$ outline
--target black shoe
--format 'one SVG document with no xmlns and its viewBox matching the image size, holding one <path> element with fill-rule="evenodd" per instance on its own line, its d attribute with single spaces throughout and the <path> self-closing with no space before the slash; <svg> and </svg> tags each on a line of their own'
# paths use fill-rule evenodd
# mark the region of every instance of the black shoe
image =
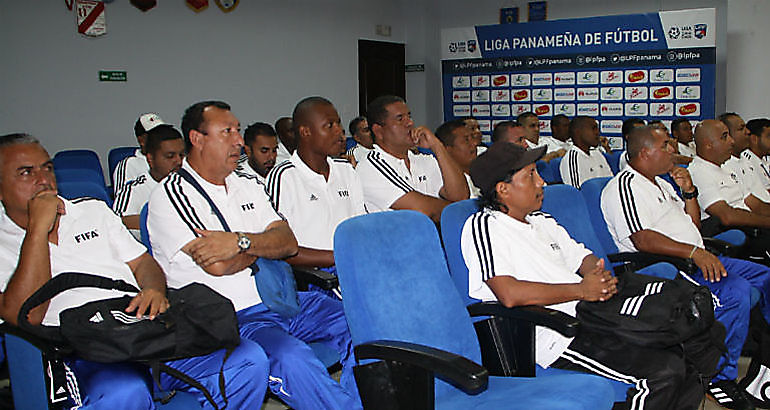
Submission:
<svg viewBox="0 0 770 410">
<path fill-rule="evenodd" d="M 736 382 L 732 380 L 723 380 L 721 381 L 709 383 L 708 392 L 709 397 L 722 407 L 730 409 L 750 410 L 754 410 L 755 408 L 750 398 L 746 392 L 738 386 Z"/>
</svg>

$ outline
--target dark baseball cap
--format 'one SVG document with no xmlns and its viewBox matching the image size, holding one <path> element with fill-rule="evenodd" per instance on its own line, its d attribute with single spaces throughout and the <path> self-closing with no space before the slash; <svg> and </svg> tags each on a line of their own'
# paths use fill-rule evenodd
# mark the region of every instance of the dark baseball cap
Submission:
<svg viewBox="0 0 770 410">
<path fill-rule="evenodd" d="M 509 172 L 516 172 L 540 159 L 545 154 L 547 147 L 544 146 L 533 149 L 527 149 L 512 143 L 499 141 L 495 143 L 486 151 L 479 156 L 471 163 L 470 170 L 470 176 L 473 182 L 483 193 L 487 193 L 494 189 L 497 182 L 503 181 L 506 176 Z"/>
</svg>

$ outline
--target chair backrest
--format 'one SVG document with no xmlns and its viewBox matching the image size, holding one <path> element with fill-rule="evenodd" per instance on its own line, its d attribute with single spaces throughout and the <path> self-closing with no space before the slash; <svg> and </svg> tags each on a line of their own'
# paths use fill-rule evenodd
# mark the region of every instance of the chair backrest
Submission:
<svg viewBox="0 0 770 410">
<path fill-rule="evenodd" d="M 477 363 L 481 363 L 481 354 L 477 338 L 464 304 L 450 278 L 435 226 L 425 214 L 413 211 L 394 211 L 369 214 L 348 219 L 339 225 L 334 235 L 334 255 L 343 298 L 343 302 L 354 345 L 376 340 L 389 340 L 411 342 L 445 350 L 465 357 Z M 436 379 L 436 400 L 456 388 Z"/>
<path fill-rule="evenodd" d="M 101 175 L 93 169 L 89 168 L 63 168 L 61 169 L 55 169 L 55 174 L 57 182 L 88 181 L 104 186 L 104 181 Z"/>
<path fill-rule="evenodd" d="M 549 184 L 559 184 L 563 183 L 560 171 L 560 164 L 563 158 L 559 157 L 552 159 L 549 163 L 548 161 L 548 166 L 550 170 L 552 180 L 550 182 L 544 178 L 545 182 Z"/>
<path fill-rule="evenodd" d="M 16 409 L 48 409 L 47 390 L 44 376 L 45 372 L 42 355 L 39 349 L 22 338 L 12 334 L 5 334 L 5 348 L 7 353 L 9 377 L 12 382 L 11 386 L 14 404 Z"/>
<path fill-rule="evenodd" d="M 356 141 L 351 137 L 347 137 L 346 140 L 346 147 L 345 149 L 346 151 L 356 145 Z"/>
<path fill-rule="evenodd" d="M 551 168 L 550 168 L 548 163 L 544 161 L 540 160 L 536 162 L 536 168 L 538 173 L 544 181 L 551 184 L 554 179 Z"/>
<path fill-rule="evenodd" d="M 450 274 L 454 283 L 466 305 L 469 305 L 480 301 L 468 295 L 468 269 L 463 258 L 461 248 L 461 236 L 463 227 L 466 220 L 478 210 L 478 200 L 474 199 L 469 199 L 453 203 L 444 208 L 441 217 L 441 235 Z"/>
<path fill-rule="evenodd" d="M 65 198 L 70 199 L 81 197 L 92 197 L 105 201 L 110 208 L 112 205 L 113 201 L 103 185 L 88 181 L 71 181 L 67 182 L 62 182 L 57 184 L 59 194 Z"/>
<path fill-rule="evenodd" d="M 98 172 L 102 179 L 103 184 L 104 182 L 104 177 L 101 163 L 97 154 L 91 150 L 65 150 L 57 152 L 53 159 L 54 169 L 75 168 L 89 168 Z"/>
<path fill-rule="evenodd" d="M 604 249 L 609 253 L 617 253 L 618 249 L 609 231 L 601 209 L 601 194 L 604 188 L 611 179 L 611 177 L 601 177 L 589 180 L 583 183 L 580 191 L 587 206 L 591 224 L 593 227 L 596 235 Z"/>
<path fill-rule="evenodd" d="M 620 157 L 624 151 L 622 150 L 614 150 L 610 153 L 603 153 L 610 167 L 613 174 L 618 174 L 619 170 Z"/>
<path fill-rule="evenodd" d="M 138 147 L 117 147 L 110 150 L 108 154 L 108 169 L 110 177 L 110 185 L 114 184 L 114 181 L 112 179 L 115 168 L 120 161 L 126 157 L 134 155 Z"/>
<path fill-rule="evenodd" d="M 145 203 L 142 208 L 140 212 L 140 221 L 139 225 L 140 229 L 140 236 L 142 244 L 146 247 L 149 254 L 152 255 L 152 249 L 150 241 L 147 227 L 147 223 L 148 203 Z"/>
</svg>

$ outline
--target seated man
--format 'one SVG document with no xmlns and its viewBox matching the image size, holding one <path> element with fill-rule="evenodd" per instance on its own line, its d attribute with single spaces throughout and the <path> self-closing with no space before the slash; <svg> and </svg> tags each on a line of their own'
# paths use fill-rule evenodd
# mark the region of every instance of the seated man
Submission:
<svg viewBox="0 0 770 410">
<path fill-rule="evenodd" d="M 625 145 L 627 145 L 628 134 L 635 128 L 639 127 L 643 127 L 646 125 L 643 119 L 631 117 L 623 121 L 621 132 L 621 137 Z M 627 166 L 628 162 L 628 157 L 627 150 L 624 150 L 621 154 L 619 160 L 619 170 L 623 170 Z"/>
<path fill-rule="evenodd" d="M 367 117 L 376 142 L 374 149 L 363 162 L 359 163 L 356 169 L 363 185 L 365 205 L 368 212 L 380 211 L 390 209 L 410 209 L 419 211 L 428 216 L 435 222 L 439 222 L 442 209 L 451 202 L 468 199 L 469 195 L 467 183 L 460 169 L 449 154 L 446 149 L 430 130 L 423 126 L 415 128 L 408 106 L 402 98 L 395 96 L 382 96 L 374 99 L 367 108 Z M 435 156 L 414 153 L 409 150 L 417 146 L 432 150 Z"/>
<path fill-rule="evenodd" d="M 687 118 L 677 118 L 671 122 L 671 134 L 677 141 L 679 154 L 687 157 L 692 158 L 696 155 L 695 150 L 695 143 L 693 137 L 693 130 L 691 124 Z"/>
<path fill-rule="evenodd" d="M 762 312 L 767 321 L 770 317 L 770 268 L 747 261 L 714 255 L 706 250 L 698 228 L 700 224 L 700 211 L 697 199 L 698 193 L 686 168 L 674 166 L 671 147 L 667 142 L 668 137 L 663 130 L 648 127 L 633 129 L 628 140 L 629 165 L 610 181 L 602 193 L 601 207 L 610 232 L 620 252 L 645 252 L 692 259 L 700 270 L 692 280 L 709 287 L 719 300 L 715 313 L 716 319 L 726 326 L 728 355 L 722 359 L 723 369 L 710 383 L 709 392 L 719 404 L 729 408 L 751 408 L 751 403 L 735 382 L 738 372 L 737 363 L 747 335 L 750 313 L 749 294 L 752 286 L 759 288 L 763 296 Z M 657 175 L 669 173 L 682 192 L 683 199 L 679 198 L 671 185 Z"/>
<path fill-rule="evenodd" d="M 477 119 L 471 116 L 461 119 L 464 123 L 471 131 L 471 136 L 473 144 L 476 146 L 477 152 L 477 156 L 484 152 L 487 148 L 483 143 L 483 134 L 481 130 L 480 125 Z"/>
<path fill-rule="evenodd" d="M 131 180 L 148 171 L 149 165 L 146 160 L 145 153 L 145 141 L 147 132 L 156 126 L 164 124 L 163 120 L 155 113 L 147 113 L 141 115 L 137 120 L 134 127 L 135 136 L 140 147 L 133 156 L 126 157 L 117 164 L 113 172 L 113 191 L 115 195 L 121 190 L 124 184 Z"/>
<path fill-rule="evenodd" d="M 759 175 L 762 185 L 765 189 L 770 190 L 770 164 L 764 159 L 770 152 L 770 119 L 764 118 L 750 120 L 746 123 L 746 127 L 749 131 L 749 147 L 741 153 L 742 157 L 747 161 L 750 168 Z"/>
<path fill-rule="evenodd" d="M 278 136 L 279 142 L 276 164 L 280 164 L 284 161 L 288 160 L 292 153 L 295 151 L 297 143 L 292 120 L 290 117 L 281 117 L 274 123 L 274 128 Z"/>
<path fill-rule="evenodd" d="M 551 138 L 554 144 L 565 151 L 564 153 L 571 148 L 572 142 L 569 136 L 569 128 L 570 120 L 565 114 L 558 114 L 553 116 L 551 120 L 550 125 L 552 136 Z"/>
<path fill-rule="evenodd" d="M 76 271 L 122 280 L 141 289 L 125 310 L 140 319 L 145 314 L 153 319 L 168 308 L 164 275 L 156 262 L 128 232 L 116 215 L 102 201 L 86 198 L 71 201 L 58 197 L 52 162 L 47 152 L 36 139 L 26 134 L 13 134 L 0 137 L 0 198 L 5 208 L 0 215 L 0 283 L 3 291 L 0 295 L 0 318 L 15 325 L 22 305 L 32 294 L 52 277 L 64 272 Z M 68 362 L 78 381 L 69 384 L 72 405 L 91 405 L 95 408 L 150 409 L 155 407 L 149 388 L 149 370 L 130 363 L 105 364 L 76 359 Z M 225 389 L 230 405 L 236 408 L 257 408 L 261 405 L 267 382 L 268 363 L 264 351 L 255 343 L 244 341 L 229 357 L 224 365 Z M 59 326 L 59 312 L 96 300 L 124 296 L 123 292 L 91 288 L 67 290 L 29 313 L 30 323 Z M 226 405 L 220 393 L 219 374 L 226 352 L 222 349 L 209 355 L 167 362 L 171 366 L 199 381 L 211 392 L 220 408 Z M 160 378 L 163 389 L 189 390 L 205 408 L 212 408 L 202 393 L 181 381 L 164 374 Z"/>
<path fill-rule="evenodd" d="M 146 134 L 145 142 L 146 160 L 149 165 L 149 170 L 130 181 L 117 193 L 113 206 L 113 211 L 117 214 L 136 239 L 140 241 L 140 213 L 142 208 L 148 201 L 152 190 L 157 186 L 159 181 L 166 177 L 170 173 L 176 171 L 180 166 L 185 154 L 184 142 L 180 133 L 170 125 L 163 124 L 152 129 Z"/>
<path fill-rule="evenodd" d="M 263 186 L 252 177 L 234 173 L 243 144 L 239 123 L 227 104 L 219 101 L 207 101 L 193 104 L 185 112 L 181 122 L 188 153 L 179 172 L 170 174 L 153 193 L 149 201 L 148 228 L 153 250 L 171 285 L 180 286 L 193 282 L 205 284 L 231 300 L 236 310 L 242 340 L 257 342 L 264 349 L 270 362 L 269 389 L 292 408 L 356 409 L 361 407 L 352 373 L 353 357 L 350 337 L 341 302 L 318 292 L 299 292 L 298 299 L 301 313 L 286 319 L 263 304 L 253 276 L 261 274 L 250 268 L 257 258 L 280 259 L 297 255 L 297 242 L 288 224 L 272 207 Z M 339 352 L 343 370 L 340 384 L 333 380 L 306 342 L 323 342 Z M 205 197 L 194 185 L 182 176 L 182 170 L 211 198 L 231 232 L 225 228 Z"/>
<path fill-rule="evenodd" d="M 333 237 L 337 225 L 348 218 L 365 213 L 362 187 L 357 174 L 348 161 L 334 157 L 344 148 L 345 138 L 338 114 L 332 103 L 321 97 L 309 97 L 300 101 L 294 109 L 293 116 L 298 142 L 297 149 L 288 161 L 274 168 L 268 176 L 267 189 L 275 209 L 285 217 L 297 239 L 299 250 L 297 254 L 287 259 L 290 264 L 311 267 L 328 268 L 334 266 Z"/>
<path fill-rule="evenodd" d="M 599 144 L 599 130 L 597 121 L 593 117 L 583 116 L 575 116 L 570 124 L 570 134 L 574 143 L 559 165 L 560 172 L 563 182 L 579 189 L 583 182 L 592 178 L 612 176 L 612 171 L 605 157 L 597 148 Z"/>
<path fill-rule="evenodd" d="M 524 128 L 521 124 L 515 121 L 502 121 L 494 127 L 491 139 L 493 144 L 500 141 L 514 144 L 525 148 L 529 148 Z"/>
<path fill-rule="evenodd" d="M 467 120 L 451 120 L 443 124 L 437 128 L 435 134 L 445 147 L 456 163 L 462 170 L 467 181 L 470 194 L 470 198 L 477 198 L 480 192 L 470 179 L 469 172 L 471 162 L 477 157 L 477 149 L 471 128 L 467 127 Z"/>
<path fill-rule="evenodd" d="M 362 116 L 360 116 L 353 119 L 349 124 L 349 130 L 352 137 L 356 142 L 356 145 L 352 147 L 347 151 L 346 155 L 355 159 L 356 164 L 363 161 L 368 153 L 372 151 L 374 147 L 374 140 L 366 118 Z M 338 156 L 335 152 L 334 156 Z"/>
<path fill-rule="evenodd" d="M 244 150 L 246 155 L 240 159 L 236 172 L 239 172 L 256 177 L 258 181 L 264 184 L 268 173 L 276 164 L 278 145 L 277 135 L 272 126 L 261 122 L 257 122 L 247 127 L 244 133 Z"/>
<path fill-rule="evenodd" d="M 617 280 L 603 267 L 603 262 L 581 244 L 574 241 L 552 217 L 539 211 L 543 197 L 543 181 L 538 175 L 535 163 L 544 153 L 545 147 L 529 150 L 506 143 L 496 143 L 471 165 L 471 178 L 482 190 L 481 209 L 466 221 L 461 236 L 461 246 L 465 262 L 469 270 L 469 296 L 486 301 L 498 301 L 505 306 L 543 305 L 575 316 L 577 301 L 605 301 L 615 296 Z M 665 350 L 631 346 L 614 338 L 598 337 L 588 332 L 579 332 L 575 338 L 567 338 L 550 329 L 538 327 L 536 331 L 536 362 L 543 367 L 549 366 L 593 373 L 630 384 L 627 400 L 628 409 L 696 409 L 703 395 L 698 378 L 686 372 L 684 360 L 679 354 Z"/>
<path fill-rule="evenodd" d="M 541 160 L 548 162 L 553 159 L 558 157 L 562 157 L 567 153 L 560 141 L 550 137 L 540 136 L 540 129 L 538 116 L 532 112 L 526 112 L 517 116 L 516 122 L 522 125 L 525 133 L 527 146 L 529 148 L 535 148 L 543 146 L 547 146 L 547 153 Z"/>
<path fill-rule="evenodd" d="M 748 159 L 744 158 L 743 152 L 748 151 L 750 144 L 749 131 L 743 120 L 738 114 L 732 113 L 725 113 L 719 116 L 720 121 L 727 127 L 733 141 L 733 145 L 731 151 L 732 155 L 721 167 L 737 177 L 741 185 L 748 189 L 755 197 L 765 203 L 770 204 L 770 194 L 765 187 L 761 176 L 762 170 L 754 168 Z"/>
</svg>

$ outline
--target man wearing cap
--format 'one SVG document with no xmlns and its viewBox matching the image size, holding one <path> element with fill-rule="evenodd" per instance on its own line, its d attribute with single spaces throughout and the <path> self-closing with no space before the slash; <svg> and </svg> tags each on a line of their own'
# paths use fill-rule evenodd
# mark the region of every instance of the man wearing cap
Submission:
<svg viewBox="0 0 770 410">
<path fill-rule="evenodd" d="M 366 118 L 362 116 L 360 116 L 353 119 L 349 124 L 349 130 L 352 137 L 356 142 L 356 144 L 346 152 L 346 156 L 354 158 L 356 164 L 362 162 L 368 154 L 374 147 L 374 140 Z"/>
<path fill-rule="evenodd" d="M 268 124 L 260 122 L 256 122 L 246 128 L 243 138 L 245 155 L 240 156 L 238 167 L 235 172 L 255 177 L 259 182 L 264 184 L 268 173 L 276 164 L 278 148 L 279 144 L 275 130 Z"/>
<path fill-rule="evenodd" d="M 565 184 L 571 185 L 579 189 L 583 182 L 590 179 L 601 177 L 612 176 L 612 171 L 605 157 L 597 148 L 600 142 L 598 123 L 594 118 L 586 116 L 577 116 L 570 122 L 570 133 L 574 144 L 567 153 L 560 163 L 560 174 Z"/>
<path fill-rule="evenodd" d="M 162 124 L 151 129 L 146 135 L 144 144 L 149 170 L 126 183 L 116 196 L 113 205 L 113 211 L 120 217 L 125 225 L 136 239 L 140 241 L 140 213 L 142 208 L 148 201 L 153 190 L 164 177 L 180 168 L 185 152 L 184 142 L 180 133 L 170 125 Z"/>
<path fill-rule="evenodd" d="M 157 113 L 146 113 L 141 115 L 137 120 L 134 127 L 135 135 L 140 148 L 136 150 L 133 156 L 126 157 L 117 164 L 113 173 L 113 192 L 116 194 L 121 190 L 124 184 L 149 170 L 149 165 L 146 158 L 145 143 L 147 132 L 153 128 L 164 123 Z"/>
<path fill-rule="evenodd" d="M 461 238 L 461 247 L 469 273 L 469 296 L 486 301 L 498 301 L 505 306 L 543 305 L 575 316 L 577 301 L 606 301 L 617 293 L 617 279 L 604 268 L 603 261 L 573 239 L 553 218 L 539 210 L 542 204 L 544 182 L 537 173 L 535 163 L 545 152 L 545 146 L 530 151 L 507 143 L 497 143 L 472 163 L 470 171 L 471 177 L 482 193 L 480 209 L 465 222 Z M 701 388 L 696 376 L 686 373 L 684 360 L 677 354 L 664 350 L 631 346 L 613 338 L 595 336 L 587 332 L 579 332 L 575 338 L 567 338 L 549 329 L 538 327 L 536 331 L 536 362 L 543 367 L 551 366 L 597 374 L 630 384 L 626 400 L 630 409 L 695 409 L 703 398 Z"/>
<path fill-rule="evenodd" d="M 364 189 L 364 198 L 367 211 L 372 212 L 393 209 L 410 209 L 419 211 L 430 217 L 433 221 L 438 222 L 443 208 L 451 202 L 467 199 L 469 195 L 467 182 L 462 172 L 442 144 L 430 130 L 423 126 L 415 128 L 408 106 L 402 98 L 393 95 L 377 97 L 367 107 L 367 116 L 376 144 L 374 150 L 356 168 Z M 435 155 L 414 154 L 411 149 L 417 146 L 432 150 Z"/>
</svg>

